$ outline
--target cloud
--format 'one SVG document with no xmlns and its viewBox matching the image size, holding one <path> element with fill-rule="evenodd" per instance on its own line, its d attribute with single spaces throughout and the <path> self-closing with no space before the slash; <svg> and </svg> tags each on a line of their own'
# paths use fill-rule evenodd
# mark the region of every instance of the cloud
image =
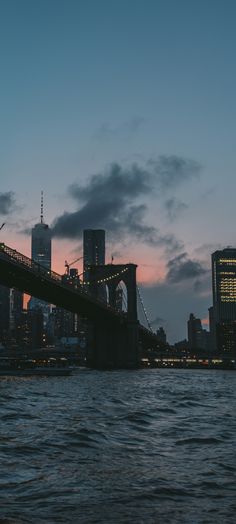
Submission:
<svg viewBox="0 0 236 524">
<path fill-rule="evenodd" d="M 164 322 L 165 324 L 165 320 L 162 318 L 158 316 L 157 316 L 152 320 L 150 321 L 150 325 L 153 326 L 159 326 L 163 324 Z"/>
<path fill-rule="evenodd" d="M 161 198 L 161 188 L 163 184 L 163 176 L 167 178 L 168 166 L 170 170 L 169 179 L 164 185 L 176 185 L 177 178 L 187 179 L 187 167 L 188 165 L 188 176 L 193 176 L 190 167 L 194 170 L 191 162 L 177 157 L 160 157 L 157 161 L 143 165 L 134 164 L 130 166 L 123 166 L 117 163 L 112 163 L 105 172 L 93 175 L 84 186 L 75 183 L 69 186 L 69 194 L 76 202 L 77 210 L 70 212 L 65 212 L 54 220 L 53 227 L 53 233 L 56 237 L 79 239 L 83 230 L 89 228 L 102 228 L 112 235 L 112 238 L 116 241 L 128 236 L 150 245 L 163 247 L 168 251 L 179 250 L 184 247 L 173 234 L 160 233 L 159 229 L 145 222 L 148 210 L 145 199 L 155 196 L 156 199 Z M 177 206 L 173 198 L 173 203 L 169 202 L 169 210 Z"/>
<path fill-rule="evenodd" d="M 97 140 L 104 141 L 112 139 L 126 138 L 134 134 L 146 123 L 146 119 L 137 115 L 124 122 L 117 125 L 112 126 L 110 123 L 106 122 L 102 123 L 102 124 L 96 132 L 94 136 Z"/>
<path fill-rule="evenodd" d="M 188 257 L 187 253 L 182 253 L 173 259 L 168 262 L 167 265 L 168 271 L 166 277 L 166 281 L 175 284 L 187 280 L 197 280 L 196 288 L 199 286 L 199 278 L 205 275 L 208 271 L 203 266 L 201 262 L 196 260 L 192 260 Z"/>
<path fill-rule="evenodd" d="M 200 254 L 200 256 L 208 259 L 209 262 L 211 254 L 218 250 L 219 250 L 223 249 L 224 245 L 219 243 L 205 243 L 195 248 L 194 251 L 198 257 Z"/>
<path fill-rule="evenodd" d="M 184 182 L 190 180 L 199 176 L 201 169 L 201 165 L 197 162 L 193 160 L 174 155 L 160 155 L 156 161 L 152 159 L 148 161 L 148 164 L 154 172 L 156 174 L 159 187 L 162 191 L 164 191 L 175 188 Z"/>
<path fill-rule="evenodd" d="M 15 201 L 14 194 L 12 191 L 8 191 L 10 192 L 0 193 L 0 214 L 3 215 L 9 215 L 15 208 Z"/>
<path fill-rule="evenodd" d="M 174 197 L 165 201 L 165 207 L 167 214 L 168 218 L 171 222 L 175 220 L 179 215 L 183 211 L 189 207 L 185 204 L 185 203 L 178 200 Z"/>
</svg>

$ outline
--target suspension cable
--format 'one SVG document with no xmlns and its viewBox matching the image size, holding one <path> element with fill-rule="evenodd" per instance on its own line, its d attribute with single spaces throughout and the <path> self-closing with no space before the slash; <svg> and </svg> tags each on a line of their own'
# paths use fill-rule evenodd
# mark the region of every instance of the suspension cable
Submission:
<svg viewBox="0 0 236 524">
<path fill-rule="evenodd" d="M 137 284 L 136 288 L 137 287 L 138 296 L 140 300 L 140 301 L 144 314 L 148 327 L 152 332 L 153 330 L 150 323 L 147 313 L 146 309 L 144 305 L 140 290 Z"/>
</svg>

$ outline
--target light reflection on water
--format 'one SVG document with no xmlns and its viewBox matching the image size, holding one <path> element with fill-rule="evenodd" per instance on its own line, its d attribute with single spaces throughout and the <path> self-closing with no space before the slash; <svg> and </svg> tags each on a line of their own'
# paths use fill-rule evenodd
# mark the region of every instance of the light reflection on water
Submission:
<svg viewBox="0 0 236 524">
<path fill-rule="evenodd" d="M 235 413 L 236 403 L 236 373 L 232 371 L 166 370 L 152 370 L 105 372 L 82 370 L 72 377 L 9 377 L 0 379 L 0 414 L 1 418 L 0 441 L 0 523 L 97 523 L 187 523 L 235 523 L 236 429 Z"/>
</svg>

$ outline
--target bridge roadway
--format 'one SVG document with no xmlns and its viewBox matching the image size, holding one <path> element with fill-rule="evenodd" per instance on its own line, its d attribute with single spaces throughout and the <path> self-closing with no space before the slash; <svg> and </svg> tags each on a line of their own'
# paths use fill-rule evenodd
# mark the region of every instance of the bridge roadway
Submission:
<svg viewBox="0 0 236 524">
<path fill-rule="evenodd" d="M 81 313 L 81 315 L 92 320 L 99 318 L 117 323 L 122 323 L 126 320 L 125 315 L 120 313 L 110 306 L 90 295 L 88 291 L 83 289 L 83 287 L 75 289 L 69 284 L 63 281 L 62 276 L 53 271 L 48 270 L 31 259 L 4 244 L 0 244 L 0 284 L 18 289 L 18 290 L 75 313 Z"/>
<path fill-rule="evenodd" d="M 48 270 L 31 259 L 2 243 L 0 243 L 0 284 L 11 287 L 77 314 L 92 321 L 95 334 L 93 343 L 94 347 L 94 353 L 91 359 L 91 366 L 96 367 L 105 367 L 115 361 L 114 367 L 137 367 L 140 355 L 140 342 L 144 347 L 149 344 L 156 345 L 159 341 L 154 334 L 140 325 L 138 321 L 130 321 L 125 313 L 121 313 L 90 294 L 83 287 L 76 289 L 62 280 L 62 276 L 52 271 Z M 113 351 L 114 355 L 112 356 L 111 346 L 118 345 Z"/>
</svg>

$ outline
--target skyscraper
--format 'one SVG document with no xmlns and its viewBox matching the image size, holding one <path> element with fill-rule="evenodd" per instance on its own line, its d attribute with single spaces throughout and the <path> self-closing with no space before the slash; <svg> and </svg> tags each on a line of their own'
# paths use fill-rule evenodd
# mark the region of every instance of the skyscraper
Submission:
<svg viewBox="0 0 236 524">
<path fill-rule="evenodd" d="M 212 254 L 212 277 L 213 299 L 213 314 L 215 323 L 216 341 L 217 349 L 222 352 L 236 352 L 236 248 L 228 248 L 217 251 Z"/>
<path fill-rule="evenodd" d="M 191 312 L 187 325 L 188 331 L 188 339 L 189 347 L 190 351 L 197 350 L 205 350 L 207 349 L 208 341 L 208 337 L 209 333 L 208 333 L 202 328 L 202 324 L 200 319 L 195 317 Z"/>
<path fill-rule="evenodd" d="M 16 333 L 23 308 L 23 293 L 15 289 L 6 287 L 4 286 L 0 286 L 0 341 L 9 340 L 14 338 Z"/>
<path fill-rule="evenodd" d="M 32 229 L 31 244 L 31 258 L 36 262 L 50 270 L 51 268 L 51 231 L 48 225 L 44 223 L 43 204 L 43 192 L 41 192 L 41 207 L 40 222 L 35 225 Z M 49 305 L 43 301 L 33 297 L 31 297 L 29 304 L 29 308 L 32 309 L 41 308 L 43 311 L 45 316 L 48 316 L 49 312 Z"/>
<path fill-rule="evenodd" d="M 51 269 L 51 231 L 48 225 L 44 223 L 43 210 L 43 192 L 41 192 L 41 208 L 40 223 L 38 223 L 32 228 L 31 257 L 32 259 L 48 269 Z"/>
<path fill-rule="evenodd" d="M 105 265 L 105 230 L 96 230 L 88 229 L 83 231 L 83 250 L 84 282 L 89 282 L 90 277 L 90 273 L 89 266 L 98 265 Z M 99 296 L 102 300 L 106 301 L 106 290 L 104 285 L 100 284 Z M 87 289 L 89 290 L 89 286 Z"/>
<path fill-rule="evenodd" d="M 96 230 L 88 229 L 83 231 L 83 253 L 84 271 L 85 273 L 89 265 L 105 265 L 105 230 Z"/>
<path fill-rule="evenodd" d="M 105 265 L 105 230 L 96 230 L 88 229 L 83 231 L 83 254 L 84 276 L 84 281 L 88 280 L 89 276 L 89 269 L 88 269 L 90 265 Z"/>
</svg>

